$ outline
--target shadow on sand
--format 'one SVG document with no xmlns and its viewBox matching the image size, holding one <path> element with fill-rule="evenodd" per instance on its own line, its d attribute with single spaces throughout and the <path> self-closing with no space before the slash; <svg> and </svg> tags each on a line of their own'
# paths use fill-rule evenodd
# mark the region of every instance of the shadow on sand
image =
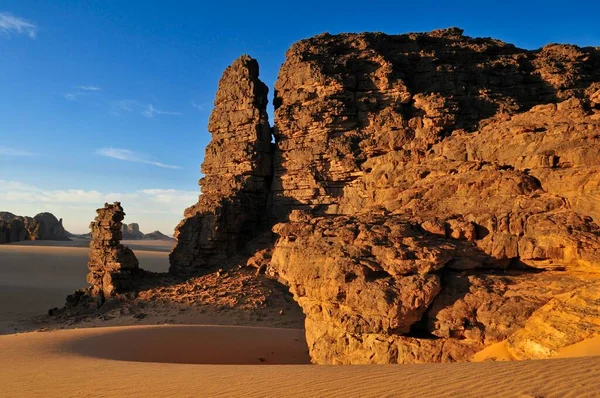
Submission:
<svg viewBox="0 0 600 398">
<path fill-rule="evenodd" d="M 170 326 L 146 326 L 126 328 L 105 329 L 105 333 L 100 333 L 69 342 L 65 349 L 70 352 L 84 356 L 122 361 L 191 364 L 253 365 L 310 364 L 307 345 L 303 330 L 253 327 L 223 326 Z"/>
</svg>

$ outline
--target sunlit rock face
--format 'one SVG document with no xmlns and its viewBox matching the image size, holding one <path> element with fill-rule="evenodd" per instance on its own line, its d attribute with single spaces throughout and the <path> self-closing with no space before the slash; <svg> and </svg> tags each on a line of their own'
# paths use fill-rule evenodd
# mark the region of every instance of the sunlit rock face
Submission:
<svg viewBox="0 0 600 398">
<path fill-rule="evenodd" d="M 178 274 L 190 274 L 211 266 L 223 263 L 259 232 L 268 228 L 267 203 L 272 175 L 271 158 L 271 130 L 266 109 L 268 89 L 259 78 L 259 70 L 257 61 L 248 56 L 241 56 L 223 73 L 215 99 L 215 107 L 211 115 L 208 128 L 213 138 L 207 147 L 202 169 L 205 176 L 200 181 L 202 192 L 198 203 L 185 211 L 185 218 L 176 229 L 177 245 L 170 256 L 170 272 Z"/>
<path fill-rule="evenodd" d="M 97 218 L 90 224 L 91 236 L 88 267 L 89 273 L 86 279 L 91 286 L 89 293 L 101 303 L 107 299 L 128 291 L 132 288 L 135 275 L 140 272 L 138 260 L 132 250 L 120 243 L 123 236 L 122 231 L 122 224 L 125 214 L 119 202 L 111 204 L 106 203 L 104 207 L 97 209 Z"/>
<path fill-rule="evenodd" d="M 205 267 L 227 264 L 228 258 L 252 247 L 252 240 L 265 226 L 273 230 L 272 246 L 250 254 L 249 263 L 285 282 L 306 315 L 306 330 L 311 356 L 315 363 L 386 363 L 464 361 L 490 344 L 505 341 L 513 358 L 537 358 L 554 356 L 560 348 L 600 332 L 597 313 L 585 309 L 597 303 L 600 266 L 600 49 L 553 44 L 532 52 L 492 39 L 474 39 L 453 28 L 428 33 L 396 35 L 377 33 L 321 35 L 293 44 L 275 82 L 273 148 L 266 116 L 266 87 L 258 81 L 256 61 L 242 57 L 226 70 L 221 81 L 209 128 L 214 137 L 207 149 L 200 202 L 186 211 L 186 218 L 179 227 L 179 244 L 170 257 L 172 273 L 200 272 Z"/>
</svg>

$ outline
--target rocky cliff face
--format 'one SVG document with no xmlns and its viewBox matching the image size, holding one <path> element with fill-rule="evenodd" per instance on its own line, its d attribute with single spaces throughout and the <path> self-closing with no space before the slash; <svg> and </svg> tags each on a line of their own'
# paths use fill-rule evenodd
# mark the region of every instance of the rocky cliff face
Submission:
<svg viewBox="0 0 600 398">
<path fill-rule="evenodd" d="M 272 173 L 271 160 L 271 131 L 266 110 L 268 89 L 258 77 L 259 70 L 257 61 L 247 56 L 241 56 L 223 73 L 215 100 L 215 107 L 211 115 L 208 128 L 213 138 L 207 147 L 202 169 L 205 177 L 199 181 L 203 191 L 198 203 L 185 211 L 185 218 L 176 229 L 178 244 L 170 256 L 171 272 L 181 274 L 192 273 L 206 267 L 224 262 L 227 257 L 235 253 L 258 232 L 268 227 L 267 202 Z"/>
<path fill-rule="evenodd" d="M 296 43 L 288 52 L 275 86 L 275 147 L 272 152 L 273 178 L 269 189 L 266 173 L 251 198 L 271 199 L 258 213 L 243 212 L 249 226 L 264 226 L 263 208 L 277 238 L 272 248 L 250 259 L 287 284 L 306 315 L 306 329 L 311 357 L 315 363 L 387 363 L 467 360 L 476 352 L 493 343 L 505 341 L 514 358 L 551 357 L 558 348 L 600 333 L 599 313 L 584 309 L 597 308 L 600 297 L 600 208 L 600 49 L 555 44 L 529 52 L 493 39 L 472 39 L 455 28 L 428 33 L 391 36 L 379 33 L 322 35 Z M 270 155 L 255 151 L 234 151 L 248 167 L 239 170 L 234 162 L 221 161 L 222 168 L 203 167 L 206 177 L 200 182 L 205 193 L 179 228 L 179 243 L 172 255 L 172 271 L 198 269 L 226 260 L 216 253 L 233 253 L 251 237 L 223 221 L 239 214 L 239 210 L 222 211 L 245 189 L 228 181 L 244 181 L 265 169 Z M 267 121 L 259 116 L 242 125 L 255 131 L 259 124 L 266 135 L 224 134 L 215 128 L 204 165 L 213 165 L 217 148 L 267 148 Z M 222 119 L 239 131 L 237 105 L 222 107 L 224 93 L 234 92 L 247 97 L 234 104 L 256 103 L 255 91 L 247 90 L 246 78 L 226 79 L 240 64 L 240 59 L 224 73 L 211 122 Z M 243 160 L 261 155 L 262 163 Z"/>
<path fill-rule="evenodd" d="M 58 220 L 52 213 L 38 213 L 35 217 L 17 216 L 8 212 L 0 212 L 0 243 L 8 243 L 27 240 L 68 240 L 68 234 L 62 224 L 62 219 Z"/>
</svg>

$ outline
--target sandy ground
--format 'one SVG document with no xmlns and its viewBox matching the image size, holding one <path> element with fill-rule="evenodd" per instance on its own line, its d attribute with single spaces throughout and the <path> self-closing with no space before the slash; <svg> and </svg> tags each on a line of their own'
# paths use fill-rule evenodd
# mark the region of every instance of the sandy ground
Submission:
<svg viewBox="0 0 600 398">
<path fill-rule="evenodd" d="M 153 326 L 65 330 L 0 336 L 0 363 L 9 365 L 2 369 L 0 396 L 92 397 L 149 396 L 176 397 L 211 396 L 228 397 L 236 396 L 255 397 L 435 397 L 597 397 L 600 392 L 600 357 L 557 359 L 538 361 L 376 366 L 325 366 L 303 365 L 307 360 L 302 330 L 236 327 L 182 326 Z"/>
<path fill-rule="evenodd" d="M 492 346 L 478 354 L 475 359 L 488 361 L 476 363 L 373 366 L 310 366 L 301 323 L 291 307 L 279 316 L 279 307 L 266 309 L 260 312 L 224 310 L 222 305 L 212 312 L 201 304 L 202 293 L 186 293 L 187 285 L 178 285 L 164 296 L 191 297 L 193 303 L 182 302 L 178 311 L 157 306 L 145 308 L 142 301 L 131 307 L 119 307 L 99 317 L 45 329 L 27 324 L 29 317 L 45 313 L 49 308 L 62 305 L 67 294 L 85 285 L 87 251 L 86 247 L 68 247 L 63 243 L 42 242 L 14 245 L 0 245 L 0 335 L 0 364 L 5 365 L 0 372 L 0 397 L 47 397 L 196 396 L 317 397 L 328 396 L 351 397 L 456 397 L 599 397 L 600 390 L 600 337 L 562 349 L 558 359 L 539 361 L 505 362 L 503 344 Z M 168 266 L 168 246 L 144 241 L 143 246 L 134 249 L 142 267 L 154 271 L 165 271 Z M 193 292 L 203 283 L 214 283 L 227 289 L 227 276 L 208 275 L 199 282 L 190 284 L 189 291 Z M 213 297 L 208 302 L 217 304 L 229 298 L 226 292 L 211 290 Z M 222 325 L 230 324 L 285 326 L 289 329 Z M 199 325 L 164 325 L 164 323 L 195 323 Z M 37 328 L 43 331 L 24 333 L 15 332 Z M 150 297 L 148 304 L 157 299 Z"/>
<path fill-rule="evenodd" d="M 87 247 L 67 247 L 71 244 L 76 245 L 80 242 L 33 241 L 0 246 L 0 334 L 10 331 L 22 330 L 22 324 L 31 317 L 47 313 L 50 308 L 63 306 L 67 295 L 78 289 L 86 286 L 88 251 Z M 168 255 L 171 243 L 158 241 L 131 242 L 142 268 L 156 272 L 166 272 L 169 266 Z"/>
<path fill-rule="evenodd" d="M 9 246 L 45 247 L 89 247 L 89 240 L 77 238 L 73 238 L 71 241 L 49 241 L 45 240 L 31 241 L 22 241 L 9 244 L 5 244 L 0 247 Z M 124 240 L 120 242 L 134 250 L 144 250 L 155 251 L 170 252 L 176 241 L 154 240 Z"/>
</svg>

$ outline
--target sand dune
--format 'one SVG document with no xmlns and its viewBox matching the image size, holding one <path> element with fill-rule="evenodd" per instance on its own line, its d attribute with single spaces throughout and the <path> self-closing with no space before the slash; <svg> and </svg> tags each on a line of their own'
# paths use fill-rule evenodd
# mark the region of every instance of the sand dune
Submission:
<svg viewBox="0 0 600 398">
<path fill-rule="evenodd" d="M 0 245 L 0 334 L 10 332 L 20 328 L 20 324 L 26 319 L 47 313 L 48 309 L 63 306 L 67 295 L 80 288 L 87 286 L 86 280 L 88 255 L 88 249 L 84 247 L 65 247 L 65 242 L 39 241 L 44 243 Z M 168 251 L 155 251 L 135 250 L 142 268 L 157 272 L 165 272 L 168 268 Z"/>
<path fill-rule="evenodd" d="M 448 397 L 596 397 L 600 391 L 600 357 L 571 358 L 536 361 L 409 365 L 352 366 L 280 365 L 305 361 L 304 345 L 294 339 L 301 336 L 301 331 L 236 327 L 200 327 L 155 326 L 141 327 L 83 329 L 0 336 L 0 362 L 11 365 L 3 368 L 0 396 L 12 397 L 33 396 L 63 397 L 70 396 L 114 397 L 119 396 L 172 396 L 317 397 L 325 396 L 342 397 L 413 397 L 417 396 Z M 210 362 L 219 357 L 224 365 L 169 363 L 163 362 Z M 189 354 L 182 350 L 188 343 L 190 347 Z M 156 359 L 160 362 L 140 362 Z"/>
<path fill-rule="evenodd" d="M 478 363 L 366 366 L 310 366 L 303 330 L 290 329 L 214 326 L 162 326 L 105 327 L 0 335 L 0 363 L 5 365 L 0 373 L 0 397 L 58 397 L 81 396 L 108 397 L 135 396 L 213 396 L 360 397 L 456 397 L 594 397 L 600 395 L 600 357 L 577 357 L 600 354 L 600 342 L 597 338 L 567 347 L 559 355 L 566 358 L 541 361 L 508 362 L 490 361 Z M 66 294 L 85 285 L 87 248 L 33 245 L 0 245 L 0 327 L 4 327 L 3 333 L 26 317 L 45 313 L 48 308 L 62 304 Z M 163 272 L 168 265 L 167 252 L 136 250 L 142 268 Z M 501 361 L 503 351 L 500 343 L 479 354 L 479 359 L 494 358 Z M 216 322 L 214 315 L 205 314 L 204 323 Z M 130 322 L 133 318 L 122 317 L 117 321 Z M 159 319 L 150 314 L 145 320 Z"/>
<path fill-rule="evenodd" d="M 569 358 L 591 356 L 600 356 L 600 336 L 596 336 L 596 337 L 562 348 L 554 358 Z M 473 356 L 472 361 L 475 362 L 479 362 L 492 360 L 497 361 L 510 361 L 515 359 L 511 357 L 505 342 L 501 342 L 491 345 Z"/>
<path fill-rule="evenodd" d="M 562 348 L 556 358 L 568 358 L 588 356 L 600 356 L 600 335 L 593 338 Z M 598 393 L 600 397 L 600 386 Z"/>
</svg>

